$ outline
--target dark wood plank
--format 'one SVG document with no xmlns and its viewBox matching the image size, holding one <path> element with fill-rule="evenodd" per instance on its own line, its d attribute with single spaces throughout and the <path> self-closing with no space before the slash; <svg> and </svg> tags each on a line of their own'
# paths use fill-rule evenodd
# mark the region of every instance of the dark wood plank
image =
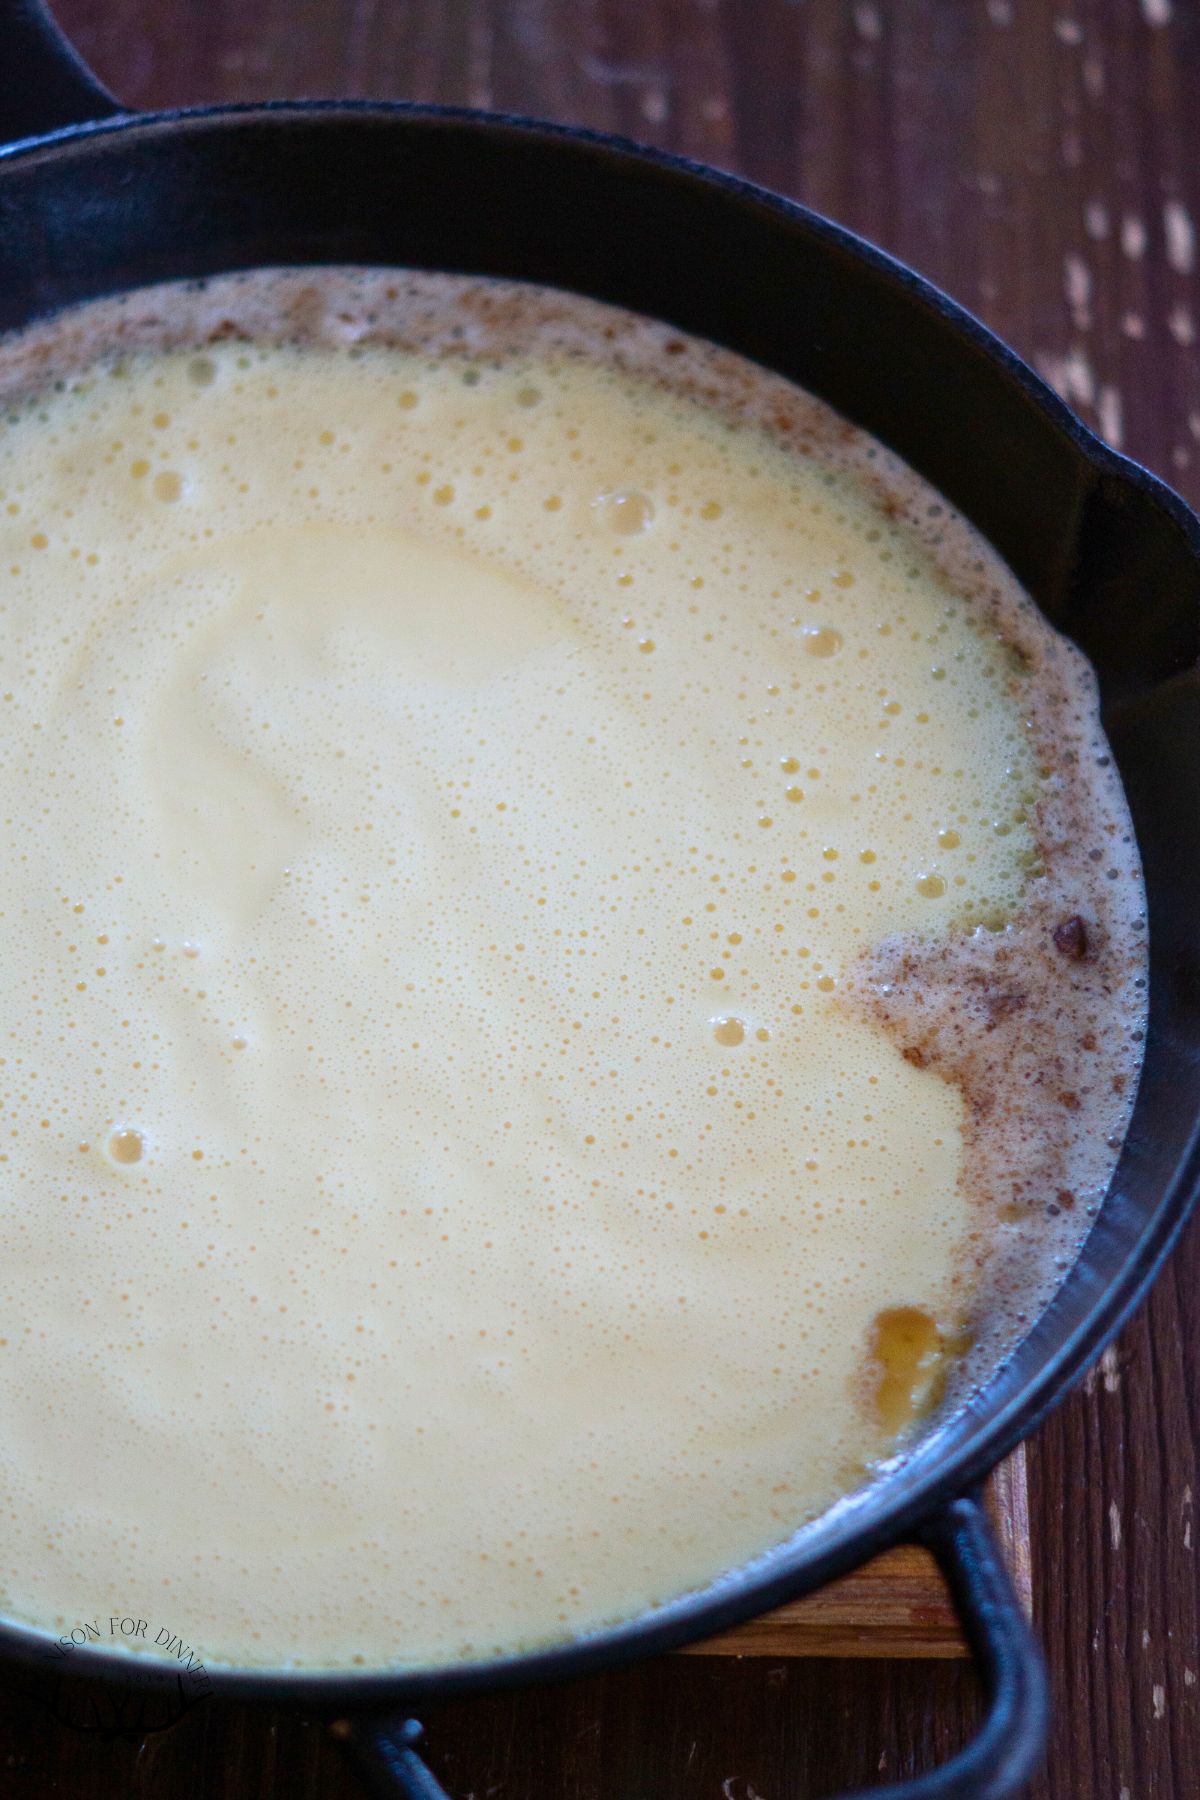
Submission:
<svg viewBox="0 0 1200 1800">
<path fill-rule="evenodd" d="M 631 133 L 721 163 L 813 202 L 917 265 L 996 326 L 1120 444 L 1200 502 L 1200 302 L 1188 252 L 1188 221 L 1200 219 L 1194 116 L 1200 103 L 1200 9 L 1188 0 L 739 0 L 175 0 L 58 0 L 58 10 L 100 72 L 131 104 L 152 105 L 322 92 L 388 95 L 509 106 Z M 1058 1700 L 1050 1760 L 1034 1800 L 1189 1800 L 1200 1791 L 1200 1646 L 1192 1510 L 1200 1485 L 1200 1229 L 1193 1229 L 1153 1298 L 1095 1380 L 1052 1419 L 1032 1446 L 1036 1609 Z M 974 1717 L 971 1678 L 962 1666 L 676 1659 L 556 1691 L 440 1708 L 428 1719 L 438 1771 L 462 1800 L 797 1800 L 932 1765 L 960 1742 Z M 300 1718 L 208 1706 L 141 1750 L 77 1738 L 34 1715 L 10 1686 L 0 1690 L 0 1758 L 9 1792 L 42 1798 L 236 1800 L 279 1793 L 335 1800 L 358 1791 L 321 1728 Z"/>
</svg>

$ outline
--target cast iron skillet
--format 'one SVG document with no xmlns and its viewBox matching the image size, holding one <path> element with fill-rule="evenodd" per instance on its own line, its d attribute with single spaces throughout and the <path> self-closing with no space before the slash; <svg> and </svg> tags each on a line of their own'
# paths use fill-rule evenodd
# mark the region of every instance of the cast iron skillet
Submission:
<svg viewBox="0 0 1200 1800">
<path fill-rule="evenodd" d="M 288 103 L 131 116 L 97 85 L 34 0 L 0 0 L 0 330 L 123 288 L 253 266 L 340 263 L 411 266 L 521 278 L 576 290 L 728 345 L 806 386 L 895 449 L 983 530 L 1053 622 L 1082 646 L 1099 674 L 1106 726 L 1133 813 L 1148 884 L 1152 979 L 1145 1065 L 1130 1132 L 1100 1217 L 1060 1294 L 974 1404 L 891 1474 L 761 1564 L 652 1614 L 551 1651 L 447 1668 L 353 1674 L 211 1669 L 218 1694 L 302 1703 L 337 1718 L 375 1785 L 407 1800 L 446 1800 L 415 1751 L 421 1728 L 405 1715 L 420 1700 L 577 1675 L 696 1640 L 816 1587 L 900 1540 L 931 1546 L 946 1572 L 982 1675 L 987 1705 L 980 1735 L 943 1769 L 887 1790 L 894 1800 L 999 1800 L 1016 1792 L 1039 1758 L 1048 1710 L 1042 1666 L 991 1539 L 975 1490 L 986 1473 L 1061 1398 L 1140 1301 L 1182 1226 L 1200 1179 L 1200 808 L 1200 522 L 1164 484 L 1104 446 L 1015 355 L 958 306 L 904 267 L 810 211 L 729 176 L 595 133 L 456 109 L 373 103 Z M 45 1636 L 6 1624 L 0 1651 L 27 1664 L 46 1652 Z M 117 1679 L 129 1665 L 114 1654 L 80 1649 L 72 1667 Z"/>
</svg>

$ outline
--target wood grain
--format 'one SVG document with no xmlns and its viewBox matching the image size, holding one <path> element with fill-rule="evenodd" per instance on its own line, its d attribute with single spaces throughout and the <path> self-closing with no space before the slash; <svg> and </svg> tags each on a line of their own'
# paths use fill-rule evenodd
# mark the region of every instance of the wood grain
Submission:
<svg viewBox="0 0 1200 1800">
<path fill-rule="evenodd" d="M 904 1545 L 891 1550 L 824 1589 L 692 1647 L 684 1654 L 715 1655 L 911 1659 L 965 1658 L 968 1653 L 947 1586 L 932 1556 L 920 1547 Z M 989 1514 L 1019 1599 L 1029 1617 L 1033 1609 L 1032 1568 L 1026 1454 L 1022 1445 L 994 1473 L 985 1490 Z"/>
<path fill-rule="evenodd" d="M 1186 226 L 1200 219 L 1200 6 L 1189 0 L 260 0 L 57 0 L 58 11 L 101 74 L 131 104 L 154 105 L 307 93 L 376 94 L 504 106 L 622 131 L 730 167 L 821 207 L 921 269 L 1004 334 L 1120 445 L 1200 502 L 1200 300 Z M 1193 1226 L 1154 1295 L 1095 1378 L 1057 1413 L 1029 1447 L 1036 1621 L 1048 1654 L 1056 1703 L 1050 1758 L 1031 1800 L 1193 1800 L 1200 1791 L 1200 1618 L 1192 1513 L 1200 1476 L 1200 1230 Z M 427 1717 L 434 1763 L 456 1800 L 805 1800 L 932 1767 L 965 1738 L 976 1716 L 973 1683 L 964 1663 L 677 1657 L 555 1690 L 437 1708 Z M 16 1691 L 0 1687 L 0 1758 L 5 1792 L 40 1800 L 352 1799 L 358 1785 L 315 1721 L 209 1705 L 140 1749 L 75 1737 L 32 1715 Z"/>
</svg>

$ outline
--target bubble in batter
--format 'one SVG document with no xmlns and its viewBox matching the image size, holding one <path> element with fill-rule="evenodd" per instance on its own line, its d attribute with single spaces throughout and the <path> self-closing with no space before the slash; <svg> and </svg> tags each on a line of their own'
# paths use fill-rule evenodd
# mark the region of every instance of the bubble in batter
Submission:
<svg viewBox="0 0 1200 1800">
<path fill-rule="evenodd" d="M 112 1132 L 108 1139 L 106 1147 L 108 1155 L 114 1163 L 125 1166 L 140 1162 L 144 1154 L 145 1146 L 142 1134 L 132 1127 L 123 1127 Z"/>
</svg>

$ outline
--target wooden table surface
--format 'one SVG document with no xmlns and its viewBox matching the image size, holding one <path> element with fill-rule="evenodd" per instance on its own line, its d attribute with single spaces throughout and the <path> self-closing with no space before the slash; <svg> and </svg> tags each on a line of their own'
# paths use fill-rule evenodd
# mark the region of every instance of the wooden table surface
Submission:
<svg viewBox="0 0 1200 1800">
<path fill-rule="evenodd" d="M 978 313 L 1046 373 L 1107 436 L 1200 503 L 1200 250 L 1192 226 L 1200 223 L 1200 4 L 1194 0 L 255 0 L 57 0 L 58 15 L 104 80 L 137 106 L 319 94 L 390 96 L 510 108 L 624 132 L 735 170 L 815 205 L 909 261 Z M 1056 1714 L 1050 1754 L 1035 1800 L 1193 1800 L 1200 1792 L 1200 1645 L 1192 1497 L 1200 1488 L 1200 1231 L 1194 1225 L 1148 1304 L 1094 1376 L 1037 1435 L 1030 1450 L 1037 1621 L 1052 1673 Z M 456 1800 L 803 1800 L 929 1767 L 960 1744 L 976 1715 L 972 1677 L 964 1665 L 674 1658 L 554 1691 L 429 1709 L 431 1761 Z M 141 1748 L 79 1735 L 34 1712 L 9 1688 L 0 1691 L 0 1791 L 32 1800 L 217 1800 L 357 1796 L 358 1784 L 316 1722 L 206 1703 Z"/>
</svg>

